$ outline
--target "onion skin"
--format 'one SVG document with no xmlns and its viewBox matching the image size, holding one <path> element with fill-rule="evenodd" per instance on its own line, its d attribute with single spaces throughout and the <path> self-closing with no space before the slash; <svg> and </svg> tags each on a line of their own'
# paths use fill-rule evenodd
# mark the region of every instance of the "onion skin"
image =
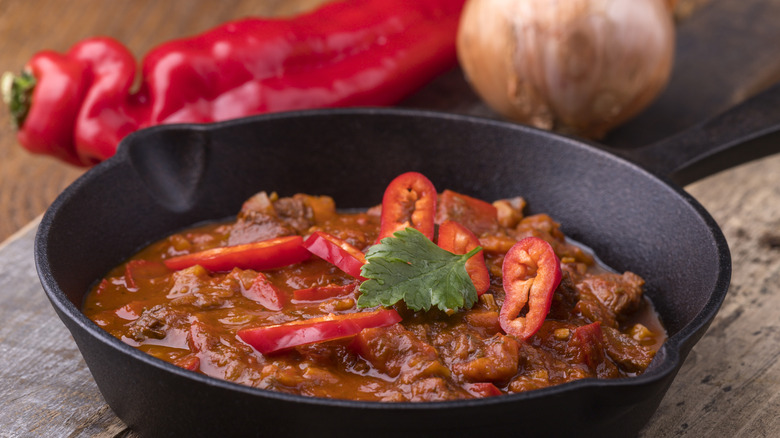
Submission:
<svg viewBox="0 0 780 438">
<path fill-rule="evenodd" d="M 597 139 L 638 113 L 653 101 L 668 81 L 674 57 L 675 30 L 669 0 L 468 0 L 462 14 L 457 40 L 458 58 L 467 80 L 488 106 L 508 119 L 542 128 Z"/>
</svg>

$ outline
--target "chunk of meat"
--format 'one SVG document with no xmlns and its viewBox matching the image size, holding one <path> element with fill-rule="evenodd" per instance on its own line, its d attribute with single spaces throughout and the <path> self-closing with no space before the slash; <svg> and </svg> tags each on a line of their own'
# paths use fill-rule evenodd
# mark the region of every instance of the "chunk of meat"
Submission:
<svg viewBox="0 0 780 438">
<path fill-rule="evenodd" d="M 397 377 L 402 374 L 419 375 L 426 372 L 447 373 L 446 368 L 440 362 L 437 351 L 434 347 L 418 338 L 400 324 L 396 324 L 386 327 L 364 329 L 357 335 L 351 344 L 351 348 L 379 371 L 391 377 Z"/>
<path fill-rule="evenodd" d="M 495 335 L 501 331 L 499 319 L 499 312 L 494 310 L 474 310 L 465 314 L 464 318 L 467 323 L 486 337 Z"/>
<path fill-rule="evenodd" d="M 565 236 L 560 229 L 560 224 L 556 223 L 548 214 L 537 214 L 529 216 L 523 218 L 511 234 L 518 241 L 526 237 L 537 237 L 543 239 L 551 244 L 556 254 L 563 262 L 574 261 L 583 262 L 590 265 L 594 262 L 592 256 L 586 253 L 578 246 L 568 243 Z"/>
<path fill-rule="evenodd" d="M 586 289 L 587 290 L 579 290 L 579 300 L 575 306 L 575 312 L 577 313 L 589 322 L 600 322 L 603 326 L 618 327 L 618 323 L 613 312 L 611 311 L 602 303 L 598 299 L 593 293 Z"/>
<path fill-rule="evenodd" d="M 574 284 L 571 274 L 567 270 L 562 270 L 562 279 L 553 295 L 551 306 L 548 314 L 548 318 L 561 320 L 565 320 L 569 318 L 572 311 L 579 300 L 579 295 Z"/>
<path fill-rule="evenodd" d="M 305 194 L 295 194 L 293 198 L 302 200 L 311 210 L 314 223 L 322 223 L 337 217 L 335 202 L 330 196 L 316 196 Z"/>
<path fill-rule="evenodd" d="M 648 367 L 654 356 L 654 352 L 649 348 L 640 344 L 639 342 L 615 329 L 610 327 L 604 327 L 603 332 L 604 344 L 607 355 L 624 370 L 630 372 L 642 372 Z"/>
<path fill-rule="evenodd" d="M 279 220 L 286 226 L 298 233 L 304 232 L 314 224 L 314 211 L 305 200 L 305 198 L 298 196 L 292 197 L 284 197 L 273 202 L 273 207 Z"/>
<path fill-rule="evenodd" d="M 515 228 L 524 216 L 523 210 L 526 205 L 525 199 L 521 197 L 515 197 L 513 198 L 503 199 L 493 202 L 493 206 L 497 209 L 497 220 L 500 226 L 506 228 Z"/>
<path fill-rule="evenodd" d="M 197 265 L 172 273 L 173 283 L 166 296 L 175 305 L 189 305 L 201 309 L 217 308 L 223 306 L 228 299 L 240 291 L 240 284 L 230 276 L 212 278 L 203 267 Z"/>
<path fill-rule="evenodd" d="M 276 198 L 276 194 L 269 195 L 265 192 L 260 192 L 245 201 L 230 232 L 227 244 L 231 246 L 248 243 L 294 234 L 295 229 L 283 221 L 277 213 L 272 197 Z"/>
<path fill-rule="evenodd" d="M 157 305 L 150 308 L 143 310 L 140 316 L 129 324 L 127 331 L 130 338 L 137 342 L 142 343 L 150 339 L 159 340 L 165 339 L 169 334 L 178 329 L 186 329 L 188 322 L 188 317 L 185 312 L 178 310 L 173 310 L 170 306 L 164 305 Z"/>
<path fill-rule="evenodd" d="M 638 308 L 642 298 L 644 281 L 641 277 L 631 272 L 627 272 L 623 274 L 609 273 L 584 276 L 580 284 L 588 289 L 620 320 Z"/>
<path fill-rule="evenodd" d="M 459 398 L 452 395 L 459 392 L 446 379 L 439 377 L 428 377 L 423 379 L 413 381 L 410 386 L 411 398 L 416 401 L 438 401 L 449 400 Z"/>
<path fill-rule="evenodd" d="M 498 334 L 482 342 L 478 342 L 466 361 L 453 364 L 453 371 L 468 381 L 475 382 L 493 382 L 506 381 L 517 373 L 519 360 L 519 353 L 517 341 L 510 337 Z"/>
<path fill-rule="evenodd" d="M 246 384 L 261 379 L 260 372 L 253 365 L 257 365 L 252 348 L 233 337 L 219 336 L 218 331 L 194 317 L 191 323 L 188 339 L 190 350 L 199 358 L 199 370 L 205 374 L 214 377 Z"/>
<path fill-rule="evenodd" d="M 520 360 L 518 374 L 510 382 L 507 389 L 511 392 L 519 392 L 542 388 L 566 382 L 589 377 L 589 373 L 584 368 L 574 367 L 557 357 L 550 352 L 526 342 L 518 343 Z"/>
</svg>

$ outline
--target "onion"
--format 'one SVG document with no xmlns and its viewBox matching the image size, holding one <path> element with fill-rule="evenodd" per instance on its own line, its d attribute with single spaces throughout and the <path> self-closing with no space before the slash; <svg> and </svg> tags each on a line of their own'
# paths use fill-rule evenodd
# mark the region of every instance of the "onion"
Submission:
<svg viewBox="0 0 780 438">
<path fill-rule="evenodd" d="M 658 94 L 668 82 L 674 55 L 674 23 L 669 0 L 468 0 L 462 14 L 457 40 L 458 57 L 466 78 L 477 93 L 493 110 L 509 119 L 539 127 L 596 139 L 644 109 Z"/>
</svg>

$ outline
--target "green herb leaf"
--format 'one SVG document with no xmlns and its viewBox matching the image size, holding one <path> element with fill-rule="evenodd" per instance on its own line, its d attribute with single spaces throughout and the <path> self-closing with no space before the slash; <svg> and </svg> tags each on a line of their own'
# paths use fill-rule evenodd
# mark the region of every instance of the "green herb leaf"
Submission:
<svg viewBox="0 0 780 438">
<path fill-rule="evenodd" d="M 466 261 L 482 249 L 478 247 L 464 255 L 454 254 L 439 247 L 417 230 L 413 228 L 406 228 L 385 239 L 370 248 L 366 255 L 367 264 L 362 267 L 361 275 L 367 279 L 359 288 L 361 294 L 357 301 L 358 307 L 390 306 L 402 300 L 413 310 L 429 310 L 433 305 L 444 311 L 473 307 L 477 300 L 476 290 L 465 268 Z"/>
</svg>

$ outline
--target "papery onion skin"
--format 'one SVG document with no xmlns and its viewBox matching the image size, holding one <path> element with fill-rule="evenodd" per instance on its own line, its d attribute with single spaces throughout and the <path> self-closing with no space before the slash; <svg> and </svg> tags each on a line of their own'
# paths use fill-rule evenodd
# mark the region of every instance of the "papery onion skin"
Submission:
<svg viewBox="0 0 780 438">
<path fill-rule="evenodd" d="M 495 111 L 509 119 L 539 127 L 597 139 L 638 113 L 653 101 L 668 82 L 674 58 L 675 28 L 668 0 L 468 0 L 462 14 L 457 40 L 458 59 L 467 79 L 478 95 Z"/>
</svg>

